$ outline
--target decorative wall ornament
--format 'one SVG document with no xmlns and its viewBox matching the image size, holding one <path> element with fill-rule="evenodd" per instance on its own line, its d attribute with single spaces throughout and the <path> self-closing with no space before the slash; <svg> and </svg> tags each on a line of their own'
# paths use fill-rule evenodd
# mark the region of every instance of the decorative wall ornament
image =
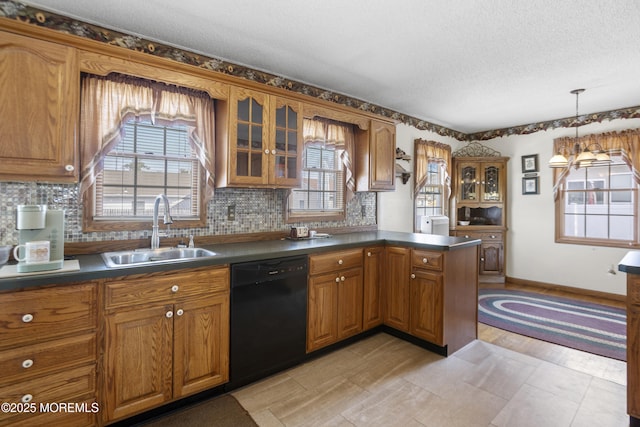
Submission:
<svg viewBox="0 0 640 427">
<path fill-rule="evenodd" d="M 503 155 L 501 153 L 495 150 L 485 146 L 480 143 L 476 141 L 473 141 L 456 151 L 452 153 L 452 157 L 500 157 Z"/>
<path fill-rule="evenodd" d="M 17 20 L 21 22 L 141 52 L 256 82 L 331 102 L 382 116 L 421 130 L 433 132 L 441 136 L 453 138 L 459 141 L 468 141 L 489 140 L 504 136 L 523 135 L 558 128 L 565 128 L 573 126 L 574 117 L 501 129 L 484 131 L 471 134 L 467 134 L 351 97 L 302 83 L 272 74 L 256 70 L 216 58 L 208 57 L 120 32 L 115 31 L 29 6 L 14 0 L 0 0 L 0 17 Z M 607 120 L 640 118 L 640 106 L 591 114 L 581 118 L 581 125 Z"/>
</svg>

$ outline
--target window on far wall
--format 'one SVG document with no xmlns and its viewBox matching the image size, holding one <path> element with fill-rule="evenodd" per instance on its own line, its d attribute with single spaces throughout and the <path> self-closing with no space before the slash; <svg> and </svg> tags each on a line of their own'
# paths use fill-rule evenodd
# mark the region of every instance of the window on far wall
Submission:
<svg viewBox="0 0 640 427">
<path fill-rule="evenodd" d="M 327 121 L 304 119 L 304 145 L 301 187 L 292 190 L 287 201 L 287 222 L 293 222 L 314 220 L 318 221 L 341 220 L 345 218 L 346 202 L 346 188 L 345 179 L 346 175 L 345 160 L 349 158 L 348 149 L 348 140 L 353 140 L 353 130 L 351 125 Z"/>
<path fill-rule="evenodd" d="M 170 202 L 172 216 L 177 219 L 186 220 L 199 218 L 200 167 L 188 140 L 188 130 L 186 126 L 155 126 L 150 123 L 129 122 L 124 125 L 124 138 L 104 157 L 104 168 L 96 178 L 94 220 L 98 221 L 105 220 L 148 219 L 152 217 L 155 198 L 159 194 L 166 194 Z"/>
<path fill-rule="evenodd" d="M 444 215 L 445 211 L 443 207 L 444 205 L 444 184 L 445 176 L 444 171 L 439 162 L 429 161 L 427 167 L 427 178 L 425 184 L 419 190 L 415 197 L 415 212 L 416 222 L 422 216 Z M 418 221 L 415 228 L 419 231 L 420 225 Z"/>
<path fill-rule="evenodd" d="M 611 155 L 613 162 L 609 165 L 573 168 L 568 172 L 556 203 L 558 215 L 556 217 L 556 233 L 558 242 L 608 246 L 626 247 L 638 245 L 638 185 L 634 182 L 630 167 L 622 161 L 621 156 Z"/>
<path fill-rule="evenodd" d="M 317 143 L 305 145 L 303 159 L 302 182 L 301 188 L 292 190 L 289 200 L 289 219 L 300 218 L 300 220 L 311 219 L 315 217 L 325 218 L 330 217 L 344 217 L 344 174 L 342 164 L 340 160 L 340 151 L 331 146 L 325 146 L 321 141 Z"/>
</svg>

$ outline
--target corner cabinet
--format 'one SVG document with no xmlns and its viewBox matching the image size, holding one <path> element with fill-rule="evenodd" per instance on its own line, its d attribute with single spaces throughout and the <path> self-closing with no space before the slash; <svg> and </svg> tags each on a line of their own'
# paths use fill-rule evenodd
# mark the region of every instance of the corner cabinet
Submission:
<svg viewBox="0 0 640 427">
<path fill-rule="evenodd" d="M 104 373 L 102 413 L 105 422 L 125 418 L 182 397 L 215 387 L 228 382 L 229 338 L 229 269 L 225 267 L 190 269 L 179 271 L 135 275 L 112 279 L 105 282 Z"/>
<path fill-rule="evenodd" d="M 505 282 L 505 258 L 507 213 L 507 157 L 454 157 L 453 161 L 455 178 L 454 183 L 455 204 L 451 210 L 453 215 L 452 222 L 453 228 L 452 235 L 477 239 L 482 241 L 479 254 L 479 273 L 481 282 Z M 468 221 L 469 225 L 460 225 L 460 221 Z"/>
<path fill-rule="evenodd" d="M 228 107 L 225 102 L 219 101 L 217 135 L 218 140 L 216 158 L 217 170 L 216 183 L 217 187 L 267 187 L 290 188 L 299 187 L 301 179 L 302 146 L 302 106 L 300 102 L 252 90 L 231 86 Z"/>
<path fill-rule="evenodd" d="M 356 153 L 355 167 L 356 191 L 391 191 L 395 190 L 395 152 L 396 148 L 395 133 L 395 125 L 377 120 L 371 120 L 369 130 L 367 131 L 358 130 L 356 134 L 356 145 L 355 149 Z"/>
<path fill-rule="evenodd" d="M 0 83 L 0 97 L 3 101 L 0 107 L 0 117 L 0 179 L 24 181 L 63 182 L 73 182 L 77 181 L 76 142 L 80 83 L 75 49 L 65 46 L 0 31 L 0 68 L 2 76 Z"/>
</svg>

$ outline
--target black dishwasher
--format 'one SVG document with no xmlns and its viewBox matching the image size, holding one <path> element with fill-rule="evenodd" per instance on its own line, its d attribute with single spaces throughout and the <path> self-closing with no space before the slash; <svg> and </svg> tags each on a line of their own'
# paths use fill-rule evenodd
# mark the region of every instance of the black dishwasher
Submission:
<svg viewBox="0 0 640 427">
<path fill-rule="evenodd" d="M 306 256 L 300 256 L 241 263 L 231 265 L 230 355 L 230 380 L 226 388 L 231 389 L 239 387 L 299 363 L 305 358 L 306 350 L 307 274 L 308 261 Z"/>
</svg>

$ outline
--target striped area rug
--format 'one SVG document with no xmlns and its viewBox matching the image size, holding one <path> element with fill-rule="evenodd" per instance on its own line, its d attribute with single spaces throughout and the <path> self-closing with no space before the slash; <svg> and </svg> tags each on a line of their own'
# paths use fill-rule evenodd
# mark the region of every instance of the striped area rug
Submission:
<svg viewBox="0 0 640 427">
<path fill-rule="evenodd" d="M 526 292 L 498 289 L 479 289 L 479 309 L 478 316 L 479 322 L 501 329 L 599 355 L 626 361 L 626 310 L 597 304 Z"/>
</svg>

